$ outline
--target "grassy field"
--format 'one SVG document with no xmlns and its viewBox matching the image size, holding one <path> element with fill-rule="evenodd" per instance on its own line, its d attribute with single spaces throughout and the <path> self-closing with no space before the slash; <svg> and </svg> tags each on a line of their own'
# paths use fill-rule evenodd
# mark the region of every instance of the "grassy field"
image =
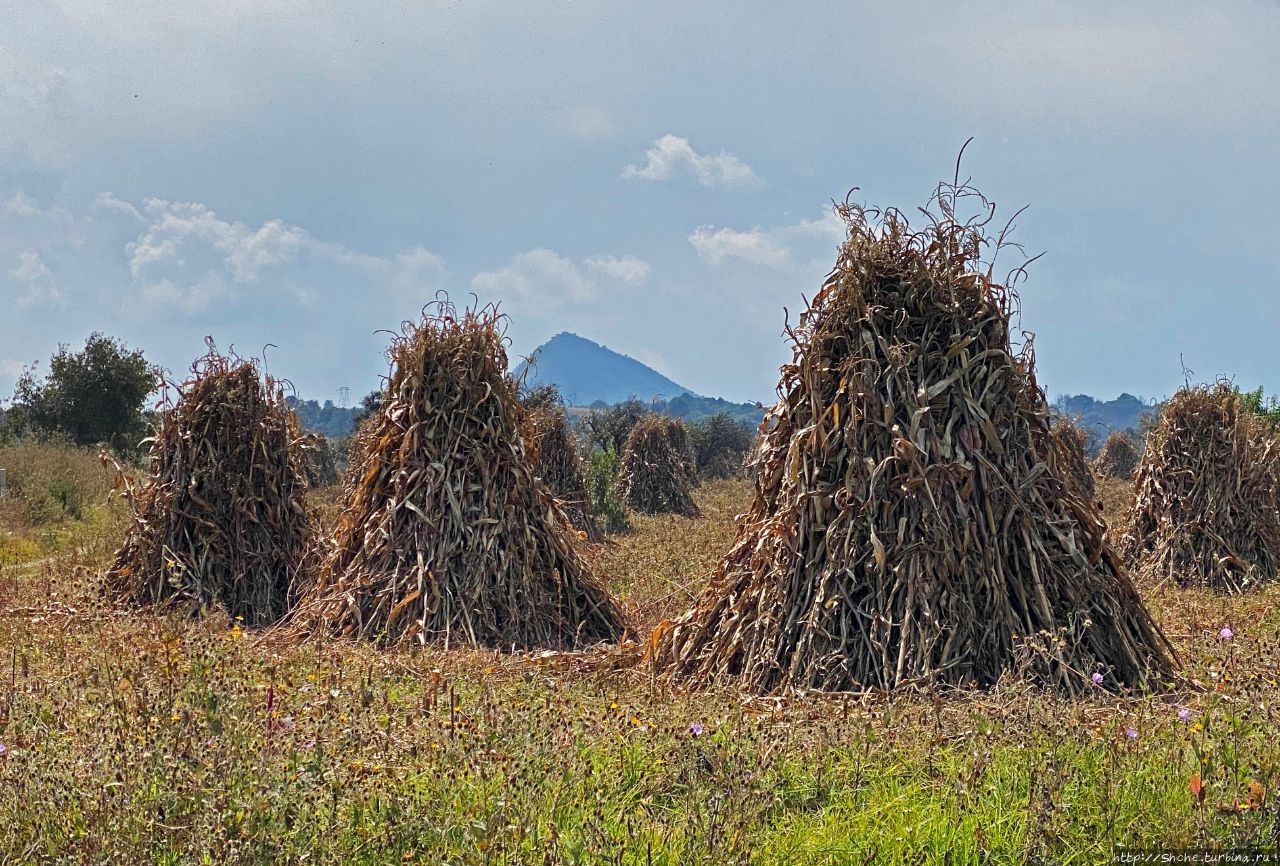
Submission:
<svg viewBox="0 0 1280 866">
<path fill-rule="evenodd" d="M 1115 846 L 1271 845 L 1280 826 L 1273 790 L 1280 779 L 1280 591 L 1275 586 L 1238 598 L 1144 586 L 1147 598 L 1179 652 L 1188 684 L 1148 698 L 1067 701 L 1011 680 L 988 692 L 753 700 L 731 692 L 688 693 L 674 689 L 616 648 L 587 653 L 514 655 L 475 651 L 378 652 L 366 646 L 300 638 L 285 631 L 251 631 L 214 614 L 199 621 L 113 608 L 98 599 L 97 574 L 117 538 L 90 511 L 60 530 L 65 537 L 84 531 L 86 543 L 44 545 L 11 555 L 0 575 L 0 862 L 585 864 L 868 863 L 1091 863 L 1108 861 Z M 730 541 L 751 492 L 744 483 L 714 483 L 697 491 L 703 519 L 634 517 L 636 531 L 590 553 L 597 568 L 645 628 L 685 609 Z M 13 562 L 79 547 L 33 567 Z"/>
</svg>

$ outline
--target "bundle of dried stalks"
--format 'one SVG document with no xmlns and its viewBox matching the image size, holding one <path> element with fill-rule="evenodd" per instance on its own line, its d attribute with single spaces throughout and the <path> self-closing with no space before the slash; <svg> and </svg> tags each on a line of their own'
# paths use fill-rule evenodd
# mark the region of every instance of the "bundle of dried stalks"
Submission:
<svg viewBox="0 0 1280 866">
<path fill-rule="evenodd" d="M 1120 431 L 1113 431 L 1105 441 L 1097 459 L 1094 463 L 1094 470 L 1101 477 L 1130 480 L 1139 460 L 1139 449 L 1130 436 Z"/>
<path fill-rule="evenodd" d="M 691 495 L 691 489 L 696 485 L 696 475 L 691 462 L 687 433 L 679 420 L 651 414 L 638 422 L 627 437 L 616 484 L 618 495 L 625 504 L 640 513 L 672 513 L 692 517 L 699 516 L 700 512 Z"/>
<path fill-rule="evenodd" d="M 1178 391 L 1165 407 L 1149 438 L 1136 474 L 1136 492 L 1132 528 L 1122 541 L 1125 554 L 1145 573 L 1183 585 L 1200 585 L 1236 592 L 1257 581 L 1274 579 L 1280 566 L 1280 516 L 1276 513 L 1280 447 L 1269 424 L 1243 405 L 1229 381 L 1210 386 L 1188 386 Z"/>
<path fill-rule="evenodd" d="M 533 438 L 532 445 L 537 457 L 537 472 L 542 481 L 559 501 L 566 516 L 573 527 L 591 543 L 602 543 L 605 538 L 591 511 L 590 501 L 574 439 L 569 429 L 567 417 L 564 408 L 555 404 L 542 406 L 529 412 L 529 420 Z"/>
<path fill-rule="evenodd" d="M 304 473 L 309 487 L 314 488 L 331 486 L 337 484 L 339 480 L 338 451 L 334 443 L 323 433 L 317 432 L 305 435 L 300 442 L 302 452 Z"/>
<path fill-rule="evenodd" d="M 1065 467 L 1067 479 L 1082 499 L 1092 504 L 1096 498 L 1096 483 L 1087 458 L 1087 434 L 1068 419 L 1061 417 L 1054 417 L 1050 423 L 1051 437 L 1055 445 L 1059 450 L 1059 458 Z"/>
<path fill-rule="evenodd" d="M 527 420 L 508 375 L 500 315 L 491 307 L 458 315 L 446 300 L 418 323 L 408 323 L 389 349 L 392 367 L 380 410 L 362 426 L 352 459 L 356 464 L 332 548 L 305 616 L 338 633 L 392 644 L 407 639 L 509 647 L 565 647 L 618 639 L 625 625 L 619 608 L 590 573 L 575 548 L 573 534 L 548 490 L 539 482 L 526 450 Z"/>
<path fill-rule="evenodd" d="M 849 230 L 835 268 L 792 333 L 795 361 L 783 368 L 779 402 L 769 415 L 753 503 L 736 541 L 693 611 L 656 629 L 649 648 L 656 666 L 695 686 L 729 681 L 751 691 L 888 689 L 935 682 L 990 685 L 1008 670 L 1076 694 L 1094 688 L 1093 673 L 1110 689 L 1144 685 L 1170 672 L 1169 647 L 1104 538 L 1104 527 L 1092 505 L 1073 494 L 1057 451 L 1049 446 L 1048 406 L 1036 383 L 1030 346 L 1015 354 L 1008 338 L 1014 295 L 980 262 L 986 219 L 966 221 L 955 216 L 956 202 L 977 194 L 957 184 L 941 186 L 928 229 L 914 232 L 896 209 L 881 213 L 846 203 L 837 207 Z"/>
<path fill-rule="evenodd" d="M 107 575 L 107 587 L 118 596 L 136 603 L 166 602 L 221 605 L 248 624 L 275 623 L 288 612 L 298 587 L 310 576 L 313 559 L 298 427 L 294 414 L 285 404 L 282 388 L 270 376 L 262 377 L 254 362 L 223 357 L 210 344 L 211 352 L 193 365 L 191 378 L 177 386 L 178 400 L 164 415 L 150 448 L 150 472 L 139 485 L 117 468 L 117 478 L 134 510 L 134 519 Z"/>
<path fill-rule="evenodd" d="M 697 474 L 700 478 L 723 479 L 744 477 L 743 466 L 752 445 L 752 433 L 749 427 L 735 420 L 727 413 L 720 412 L 691 424 L 688 429 Z"/>
</svg>

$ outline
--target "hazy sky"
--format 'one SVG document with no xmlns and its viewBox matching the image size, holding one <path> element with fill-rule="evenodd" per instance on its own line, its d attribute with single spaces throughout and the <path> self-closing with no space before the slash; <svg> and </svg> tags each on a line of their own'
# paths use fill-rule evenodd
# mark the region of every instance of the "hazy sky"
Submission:
<svg viewBox="0 0 1280 866">
<path fill-rule="evenodd" d="M 465 303 L 472 292 L 509 312 L 513 355 L 568 329 L 636 357 L 702 394 L 768 401 L 789 350 L 782 335 L 784 305 L 795 314 L 831 267 L 840 234 L 829 204 L 855 186 L 866 203 L 912 208 L 924 202 L 970 135 L 964 170 L 1008 214 L 1029 203 L 1016 237 L 1042 257 L 1022 288 L 1023 327 L 1036 332 L 1041 383 L 1055 393 L 1168 395 L 1182 380 L 1179 355 L 1201 380 L 1219 374 L 1280 389 L 1280 3 L 711 3 L 311 2 L 307 0 L 3 0 L 0 16 L 0 396 L 8 395 L 22 366 L 102 329 L 178 371 L 204 351 L 203 336 L 252 355 L 268 342 L 271 372 L 292 379 L 302 396 L 325 399 L 348 385 L 354 400 L 385 374 L 385 334 L 443 289 Z"/>
</svg>

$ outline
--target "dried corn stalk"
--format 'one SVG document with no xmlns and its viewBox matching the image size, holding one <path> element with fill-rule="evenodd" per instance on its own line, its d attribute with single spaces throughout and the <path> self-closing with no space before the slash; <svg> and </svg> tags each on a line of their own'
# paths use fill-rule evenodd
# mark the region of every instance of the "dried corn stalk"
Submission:
<svg viewBox="0 0 1280 866">
<path fill-rule="evenodd" d="M 303 437 L 300 444 L 302 449 L 304 475 L 310 488 L 317 488 L 335 485 L 339 482 L 338 452 L 336 446 L 326 435 L 320 432 L 314 432 Z"/>
<path fill-rule="evenodd" d="M 139 485 L 117 472 L 134 512 L 132 525 L 106 576 L 111 592 L 136 603 L 183 602 L 220 605 L 250 625 L 276 622 L 288 612 L 296 589 L 308 578 L 312 563 L 309 517 L 305 505 L 301 436 L 294 413 L 286 406 L 281 387 L 268 375 L 264 381 L 254 363 L 220 356 L 210 345 L 211 353 L 195 363 L 191 378 L 177 386 L 178 402 L 165 413 L 150 448 L 150 472 Z"/>
<path fill-rule="evenodd" d="M 390 348 L 392 368 L 380 409 L 360 429 L 352 459 L 356 465 L 331 550 L 306 614 L 337 633 L 389 643 L 410 639 L 508 647 L 575 646 L 620 638 L 625 625 L 619 608 L 590 573 L 574 547 L 573 535 L 554 499 L 538 479 L 525 447 L 527 419 L 508 376 L 499 315 L 491 308 L 458 314 L 444 301 L 418 323 L 409 323 Z"/>
<path fill-rule="evenodd" d="M 620 499 L 628 506 L 642 514 L 671 513 L 692 517 L 698 516 L 700 512 L 690 493 L 696 482 L 687 435 L 683 424 L 679 420 L 651 414 L 638 422 L 628 436 L 623 450 L 616 487 Z"/>
<path fill-rule="evenodd" d="M 1138 447 L 1128 435 L 1120 431 L 1113 431 L 1105 441 L 1097 459 L 1094 463 L 1094 471 L 1102 477 L 1126 480 L 1131 480 L 1133 471 L 1137 466 L 1139 458 Z"/>
<path fill-rule="evenodd" d="M 729 681 L 749 691 L 889 689 L 936 682 L 989 685 L 1011 670 L 1074 694 L 1093 688 L 1094 672 L 1111 689 L 1147 684 L 1170 672 L 1169 647 L 1104 538 L 1104 526 L 1092 504 L 1073 493 L 1059 450 L 1050 446 L 1046 400 L 1036 384 L 1030 344 L 1016 354 L 1008 339 L 1013 296 L 980 262 L 983 222 L 961 222 L 953 207 L 972 190 L 942 186 L 928 229 L 913 233 L 900 211 L 879 213 L 846 203 L 837 208 L 849 231 L 835 268 L 792 333 L 795 361 L 783 368 L 779 401 L 764 422 L 765 442 L 757 464 L 756 496 L 738 536 L 694 610 L 656 631 L 651 645 L 655 664 L 694 686 Z"/>
<path fill-rule="evenodd" d="M 537 468 L 539 477 L 559 502 L 572 526 L 590 543 L 602 543 L 605 538 L 591 511 L 590 501 L 575 443 L 569 429 L 564 407 L 552 404 L 539 407 L 529 412 L 530 426 L 533 432 L 531 447 L 537 455 Z"/>
<path fill-rule="evenodd" d="M 1179 390 L 1163 409 L 1158 423 L 1149 435 L 1136 475 L 1136 493 L 1132 527 L 1121 544 L 1127 557 L 1144 573 L 1184 585 L 1202 585 L 1226 591 L 1238 591 L 1260 580 L 1274 579 L 1280 566 L 1280 518 L 1276 509 L 1280 445 L 1269 425 L 1241 403 L 1230 382 L 1220 382 L 1211 387 L 1191 386 Z"/>
<path fill-rule="evenodd" d="M 1067 479 L 1074 487 L 1076 492 L 1088 503 L 1096 499 L 1096 483 L 1088 462 L 1086 450 L 1087 434 L 1066 418 L 1056 417 L 1050 421 L 1051 438 L 1059 449 L 1059 458 L 1065 467 Z"/>
</svg>

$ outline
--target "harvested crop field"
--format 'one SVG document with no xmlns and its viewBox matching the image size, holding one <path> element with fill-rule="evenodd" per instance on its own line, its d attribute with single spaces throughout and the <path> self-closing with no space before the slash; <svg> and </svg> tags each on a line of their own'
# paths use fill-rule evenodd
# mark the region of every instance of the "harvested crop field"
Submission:
<svg viewBox="0 0 1280 866">
<path fill-rule="evenodd" d="M 688 692 L 652 675 L 636 648 L 506 654 L 487 650 L 379 649 L 363 641 L 295 640 L 286 630 L 252 630 L 218 615 L 196 620 L 160 611 L 122 612 L 101 601 L 97 581 L 112 549 L 105 540 L 77 557 L 0 571 L 0 647 L 4 656 L 0 774 L 0 860 L 89 862 L 574 863 L 1101 862 L 1118 845 L 1264 844 L 1274 836 L 1280 719 L 1280 592 L 1274 583 L 1235 597 L 1162 586 L 1146 594 L 1147 605 L 1176 648 L 1187 682 L 1149 697 L 1123 698 L 1104 693 L 1073 699 L 1008 678 L 989 690 L 751 699 L 727 688 Z M 642 630 L 689 607 L 733 536 L 753 493 L 746 482 L 709 482 L 694 492 L 702 517 L 636 516 L 634 532 L 587 552 L 592 568 Z"/>
</svg>

